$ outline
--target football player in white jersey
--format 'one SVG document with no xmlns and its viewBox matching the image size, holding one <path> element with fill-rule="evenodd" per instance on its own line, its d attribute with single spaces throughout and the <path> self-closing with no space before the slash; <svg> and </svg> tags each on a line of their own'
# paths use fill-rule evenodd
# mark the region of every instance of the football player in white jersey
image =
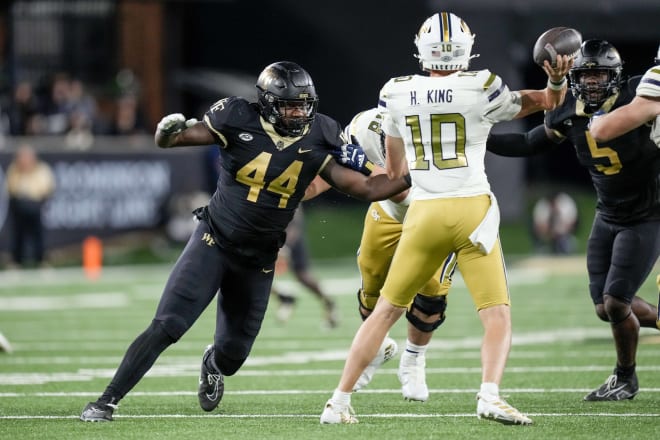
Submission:
<svg viewBox="0 0 660 440">
<path fill-rule="evenodd" d="M 597 113 L 592 120 L 589 131 L 597 142 L 602 142 L 610 140 L 653 120 L 653 127 L 651 133 L 651 139 L 660 147 L 660 45 L 655 60 L 655 66 L 648 69 L 642 78 L 636 90 L 636 95 L 631 102 L 611 112 L 601 116 Z"/>
<path fill-rule="evenodd" d="M 425 353 L 434 330 L 442 324 L 445 318 L 446 298 L 451 282 L 451 276 L 456 265 L 456 255 L 452 253 L 439 267 L 432 277 L 419 290 L 406 312 L 408 323 L 406 347 L 401 356 L 399 364 L 398 377 L 401 383 L 403 396 L 406 400 L 427 401 L 429 394 L 425 376 Z M 402 224 L 410 202 L 408 190 L 387 200 L 371 203 L 365 216 L 363 230 L 357 260 L 361 278 L 361 286 L 358 292 L 359 313 L 364 320 L 372 313 L 377 301 L 402 231 Z M 376 107 L 355 115 L 345 130 L 348 139 L 356 141 L 365 152 L 368 160 L 381 167 L 385 167 L 385 136 L 381 129 L 382 115 Z M 361 389 L 371 381 L 376 370 L 384 363 L 396 355 L 398 347 L 395 341 L 387 335 L 384 340 L 376 356 L 364 370 L 354 387 L 354 391 Z"/>
<path fill-rule="evenodd" d="M 484 329 L 482 348 L 482 384 L 478 395 L 477 416 L 504 423 L 526 425 L 533 422 L 499 396 L 499 386 L 511 346 L 511 327 L 510 302 L 505 269 L 498 236 L 499 212 L 484 170 L 486 139 L 493 124 L 525 116 L 536 111 L 553 109 L 562 103 L 566 92 L 566 75 L 573 61 L 569 56 L 558 56 L 554 68 L 546 61 L 543 68 L 548 76 L 548 86 L 542 90 L 510 91 L 499 77 L 487 70 L 467 71 L 474 38 L 466 23 L 453 13 L 442 12 L 429 17 L 422 25 L 415 39 L 420 66 L 429 76 L 411 75 L 391 79 L 380 91 L 379 106 L 384 115 L 382 128 L 386 135 L 386 167 L 389 175 L 394 176 L 409 172 L 412 178 L 411 201 L 404 223 L 401 237 L 376 306 L 354 337 L 339 384 L 325 406 L 320 419 L 321 423 L 356 423 L 357 419 L 351 406 L 351 392 L 361 373 L 373 358 L 390 328 L 405 312 L 422 286 L 436 271 L 439 263 L 452 252 L 456 252 L 458 267 L 471 294 Z"/>
</svg>

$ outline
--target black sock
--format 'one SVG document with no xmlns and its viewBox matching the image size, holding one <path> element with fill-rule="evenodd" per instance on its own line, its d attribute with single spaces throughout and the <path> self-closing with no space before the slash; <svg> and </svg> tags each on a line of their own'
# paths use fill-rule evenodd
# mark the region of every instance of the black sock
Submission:
<svg viewBox="0 0 660 440">
<path fill-rule="evenodd" d="M 626 379 L 632 377 L 635 373 L 636 366 L 634 363 L 632 366 L 626 367 L 622 367 L 618 365 L 617 364 L 616 370 L 616 374 L 619 378 Z"/>
</svg>

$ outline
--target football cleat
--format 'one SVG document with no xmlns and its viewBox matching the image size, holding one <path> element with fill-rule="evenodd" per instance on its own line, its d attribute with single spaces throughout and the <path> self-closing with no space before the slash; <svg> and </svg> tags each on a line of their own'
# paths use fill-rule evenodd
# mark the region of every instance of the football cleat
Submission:
<svg viewBox="0 0 660 440">
<path fill-rule="evenodd" d="M 398 351 L 398 346 L 395 340 L 389 337 L 386 337 L 380 347 L 376 355 L 364 370 L 358 379 L 352 391 L 357 391 L 367 386 L 371 381 L 376 371 L 380 366 L 394 357 Z"/>
<path fill-rule="evenodd" d="M 428 400 L 429 396 L 429 391 L 425 379 L 425 355 L 413 356 L 404 352 L 401 357 L 398 373 L 398 377 L 402 386 L 402 393 L 405 400 L 418 401 L 424 402 Z"/>
<path fill-rule="evenodd" d="M 530 425 L 533 423 L 531 419 L 521 413 L 515 408 L 508 404 L 505 400 L 500 397 L 478 392 L 477 397 L 477 418 L 491 420 L 504 424 L 511 425 Z"/>
<path fill-rule="evenodd" d="M 97 402 L 89 402 L 85 407 L 82 412 L 80 416 L 80 420 L 86 422 L 106 422 L 113 421 L 113 412 L 119 405 L 105 404 Z"/>
<path fill-rule="evenodd" d="M 279 303 L 276 313 L 276 318 L 279 323 L 283 324 L 287 322 L 291 317 L 295 309 L 296 297 L 287 294 L 276 293 Z"/>
<path fill-rule="evenodd" d="M 350 405 L 343 405 L 335 403 L 331 398 L 326 404 L 320 418 L 320 424 L 353 424 L 358 423 L 354 410 Z"/>
<path fill-rule="evenodd" d="M 8 339 L 0 332 L 0 352 L 12 353 L 13 349 Z"/>
<path fill-rule="evenodd" d="M 198 396 L 200 405 L 203 410 L 208 412 L 214 410 L 219 404 L 223 396 L 224 390 L 224 384 L 223 375 L 218 371 L 206 366 L 214 361 L 210 359 L 214 352 L 213 345 L 208 345 L 203 355 L 199 383 Z"/>
<path fill-rule="evenodd" d="M 633 374 L 630 378 L 622 379 L 617 376 L 615 370 L 615 373 L 609 376 L 604 384 L 584 397 L 584 401 L 618 401 L 622 400 L 633 399 L 639 390 L 638 382 L 636 374 Z"/>
</svg>

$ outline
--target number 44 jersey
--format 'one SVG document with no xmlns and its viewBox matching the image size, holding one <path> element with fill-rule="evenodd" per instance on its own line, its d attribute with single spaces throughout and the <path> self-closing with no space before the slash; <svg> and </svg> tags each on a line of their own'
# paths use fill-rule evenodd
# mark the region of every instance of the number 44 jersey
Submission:
<svg viewBox="0 0 660 440">
<path fill-rule="evenodd" d="M 255 104 L 238 97 L 230 97 L 217 102 L 205 113 L 204 122 L 213 135 L 220 148 L 218 184 L 209 204 L 209 213 L 216 233 L 221 242 L 243 246 L 250 244 L 261 248 L 276 249 L 284 243 L 285 231 L 304 195 L 305 189 L 332 157 L 328 154 L 334 148 L 338 148 L 344 143 L 340 124 L 327 116 L 317 113 L 313 123 L 301 137 L 280 136 L 272 125 L 261 117 Z"/>
<path fill-rule="evenodd" d="M 510 91 L 498 76 L 487 70 L 474 71 L 460 71 L 443 77 L 415 75 L 392 78 L 380 89 L 379 108 L 384 114 L 383 129 L 387 135 L 403 138 L 406 148 L 406 157 L 413 182 L 412 199 L 423 199 L 470 196 L 490 193 L 490 187 L 484 167 L 487 137 L 493 124 L 513 119 L 521 109 L 520 93 Z"/>
</svg>

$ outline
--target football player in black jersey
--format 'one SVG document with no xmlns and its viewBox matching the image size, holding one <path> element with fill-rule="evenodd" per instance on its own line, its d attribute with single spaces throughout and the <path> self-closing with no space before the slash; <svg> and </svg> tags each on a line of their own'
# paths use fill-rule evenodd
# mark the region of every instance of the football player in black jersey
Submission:
<svg viewBox="0 0 660 440">
<path fill-rule="evenodd" d="M 650 138 L 650 125 L 643 125 L 607 142 L 597 143 L 589 132 L 590 116 L 599 111 L 609 111 L 629 103 L 634 97 L 640 76 L 633 77 L 626 81 L 622 80 L 622 60 L 614 46 L 603 40 L 585 40 L 569 74 L 572 92 L 560 107 L 547 113 L 543 124 L 526 133 L 514 134 L 492 134 L 488 141 L 488 149 L 497 154 L 509 156 L 524 156 L 551 150 L 567 138 L 573 146 L 580 164 L 588 169 L 597 195 L 596 212 L 587 246 L 587 268 L 589 276 L 589 288 L 597 316 L 611 325 L 617 356 L 617 363 L 613 373 L 603 385 L 584 397 L 588 401 L 614 401 L 634 398 L 639 389 L 635 368 L 640 327 L 656 328 L 657 308 L 635 295 L 656 263 L 660 250 L 660 150 Z"/>
<path fill-rule="evenodd" d="M 317 112 L 318 99 L 311 77 L 303 68 L 293 62 L 278 62 L 265 67 L 257 81 L 258 102 L 252 103 L 240 97 L 229 97 L 212 104 L 201 122 L 176 114 L 166 116 L 158 125 L 154 140 L 161 148 L 216 144 L 220 146 L 220 167 L 217 188 L 208 205 L 195 211 L 199 223 L 170 274 L 152 322 L 130 345 L 114 377 L 98 400 L 87 405 L 80 416 L 82 421 L 110 421 L 119 401 L 136 385 L 166 348 L 181 338 L 218 294 L 218 301 L 214 342 L 204 351 L 198 390 L 199 403 L 203 410 L 210 411 L 218 406 L 224 391 L 223 376 L 233 376 L 246 360 L 262 324 L 270 293 L 278 251 L 285 241 L 285 230 L 303 198 L 314 196 L 318 189 L 317 175 L 336 188 L 358 198 L 371 201 L 385 199 L 410 187 L 410 176 L 390 181 L 386 174 L 365 175 L 337 163 L 330 153 L 345 143 L 339 122 Z"/>
</svg>

